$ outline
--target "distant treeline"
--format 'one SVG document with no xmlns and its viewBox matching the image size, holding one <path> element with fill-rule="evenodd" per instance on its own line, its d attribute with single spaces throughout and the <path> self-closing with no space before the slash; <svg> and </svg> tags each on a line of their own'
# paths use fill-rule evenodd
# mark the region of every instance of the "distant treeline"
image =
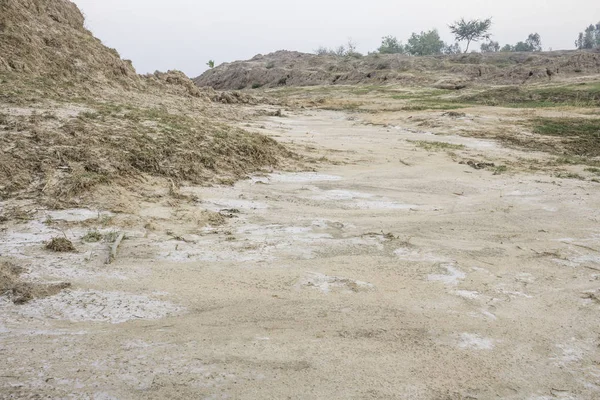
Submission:
<svg viewBox="0 0 600 400">
<path fill-rule="evenodd" d="M 499 42 L 491 39 L 492 18 L 467 20 L 463 18 L 448 26 L 455 39 L 455 43 L 451 44 L 445 42 L 441 39 L 437 29 L 412 34 L 408 39 L 405 44 L 396 37 L 391 35 L 383 37 L 380 47 L 373 53 L 386 54 L 404 54 L 417 56 L 447 54 L 456 54 L 469 52 L 470 44 L 480 42 L 480 51 L 485 53 L 492 52 L 537 52 L 542 51 L 542 39 L 538 33 L 531 33 L 524 41 L 520 41 L 514 45 L 508 44 L 501 46 Z M 574 45 L 578 49 L 589 49 L 600 48 L 600 22 L 595 25 L 589 25 L 584 31 L 579 33 Z M 334 48 L 320 47 L 314 51 L 319 55 L 353 56 L 358 57 L 363 55 L 356 51 L 357 45 L 353 40 L 349 39 L 347 44 Z M 466 48 L 462 49 L 460 42 L 466 42 Z"/>
</svg>

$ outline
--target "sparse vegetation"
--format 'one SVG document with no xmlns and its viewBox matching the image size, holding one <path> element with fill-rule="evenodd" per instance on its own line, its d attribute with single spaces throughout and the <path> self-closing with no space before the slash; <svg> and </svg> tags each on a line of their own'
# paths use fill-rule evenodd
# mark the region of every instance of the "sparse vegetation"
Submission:
<svg viewBox="0 0 600 400">
<path fill-rule="evenodd" d="M 103 239 L 103 235 L 100 232 L 96 230 L 91 230 L 86 233 L 82 238 L 83 241 L 89 243 L 93 243 L 101 241 Z"/>
<path fill-rule="evenodd" d="M 600 175 L 600 168 L 593 167 L 589 167 L 584 170 L 587 172 L 589 172 L 596 175 Z"/>
<path fill-rule="evenodd" d="M 556 145 L 570 154 L 587 157 L 595 157 L 600 156 L 600 119 L 595 119 L 569 118 L 565 117 L 563 118 L 535 118 L 531 122 L 533 132 L 542 135 L 559 137 L 561 139 Z"/>
<path fill-rule="evenodd" d="M 111 231 L 103 235 L 104 242 L 111 243 L 115 242 L 119 235 L 119 232 L 117 231 Z"/>
<path fill-rule="evenodd" d="M 544 88 L 525 88 L 518 86 L 507 86 L 498 88 L 488 89 L 478 93 L 463 96 L 455 100 L 458 102 L 493 106 L 538 108 L 564 106 L 585 107 L 598 107 L 600 104 L 600 82 L 594 82 L 581 85 L 575 85 L 559 86 Z"/>
<path fill-rule="evenodd" d="M 313 51 L 318 55 L 325 55 L 343 57 L 350 57 L 359 58 L 363 55 L 357 51 L 357 44 L 353 39 L 349 38 L 346 44 L 341 45 L 334 49 L 321 46 Z"/>
<path fill-rule="evenodd" d="M 448 103 L 432 101 L 428 102 L 423 101 L 416 103 L 401 107 L 401 110 L 406 111 L 414 111 L 437 110 L 441 110 L 445 111 L 450 110 L 459 109 L 467 107 L 467 106 L 459 104 L 453 103 Z"/>
<path fill-rule="evenodd" d="M 494 174 L 495 175 L 499 175 L 508 171 L 508 167 L 505 165 L 501 165 L 493 168 Z"/>
<path fill-rule="evenodd" d="M 555 176 L 558 178 L 570 179 L 585 180 L 585 177 L 577 173 L 569 172 L 560 172 L 555 174 Z"/>
<path fill-rule="evenodd" d="M 436 151 L 457 150 L 462 150 L 466 147 L 463 145 L 437 141 L 412 141 L 412 140 L 408 142 L 415 144 L 418 147 L 422 148 L 429 151 Z"/>
</svg>

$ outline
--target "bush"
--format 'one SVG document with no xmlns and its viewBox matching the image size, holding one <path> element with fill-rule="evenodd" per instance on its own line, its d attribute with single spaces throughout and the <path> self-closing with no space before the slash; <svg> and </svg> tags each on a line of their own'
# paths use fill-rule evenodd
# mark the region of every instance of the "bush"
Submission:
<svg viewBox="0 0 600 400">
<path fill-rule="evenodd" d="M 442 54 L 443 49 L 446 45 L 441 39 L 437 30 L 435 29 L 426 32 L 422 32 L 419 34 L 413 33 L 409 39 L 405 48 L 406 52 L 412 55 L 419 56 Z"/>
</svg>

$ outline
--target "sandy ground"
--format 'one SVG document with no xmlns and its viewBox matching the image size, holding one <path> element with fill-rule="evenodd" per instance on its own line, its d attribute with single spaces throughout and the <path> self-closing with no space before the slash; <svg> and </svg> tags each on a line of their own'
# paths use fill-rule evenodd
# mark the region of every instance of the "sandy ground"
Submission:
<svg viewBox="0 0 600 400">
<path fill-rule="evenodd" d="M 257 122 L 272 136 L 314 156 L 328 159 L 315 172 L 279 173 L 254 177 L 231 187 L 185 187 L 181 192 L 197 196 L 197 203 L 173 205 L 149 201 L 137 215 L 99 215 L 95 209 L 50 213 L 51 221 L 61 221 L 65 235 L 80 239 L 92 225 L 106 231 L 125 228 L 127 235 L 115 263 L 106 266 L 107 244 L 75 242 L 79 253 L 56 255 L 43 250 L 43 242 L 62 232 L 47 222 L 49 212 L 39 211 L 31 221 L 9 225 L 0 234 L 0 254 L 28 268 L 27 278 L 71 282 L 73 287 L 55 296 L 18 306 L 4 300 L 0 306 L 0 398 L 183 399 L 347 399 L 600 399 L 600 184 L 525 172 L 498 174 L 457 163 L 462 157 L 492 160 L 529 156 L 485 140 L 451 136 L 442 137 L 394 126 L 370 126 L 339 112 L 309 111 Z M 443 141 L 467 146 L 456 155 L 426 151 L 408 140 Z M 224 226 L 203 228 L 193 216 L 200 210 L 220 211 L 230 217 Z"/>
</svg>

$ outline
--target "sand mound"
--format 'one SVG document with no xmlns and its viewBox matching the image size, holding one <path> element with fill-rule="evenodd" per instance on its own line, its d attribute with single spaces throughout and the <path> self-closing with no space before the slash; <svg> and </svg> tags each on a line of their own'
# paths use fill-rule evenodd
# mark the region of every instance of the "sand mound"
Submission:
<svg viewBox="0 0 600 400">
<path fill-rule="evenodd" d="M 570 51 L 539 53 L 496 53 L 480 54 L 476 53 L 450 56 L 414 57 L 402 55 L 386 55 L 374 54 L 362 57 L 343 57 L 308 54 L 298 52 L 280 51 L 266 55 L 258 55 L 247 61 L 239 61 L 221 65 L 194 79 L 198 86 L 207 86 L 217 89 L 239 90 L 246 88 L 343 84 L 366 84 L 399 83 L 409 85 L 434 85 L 446 87 L 451 86 L 458 89 L 475 82 L 498 83 L 519 83 L 526 79 L 548 79 L 546 69 L 563 74 L 600 73 L 600 53 L 577 51 Z"/>
</svg>

